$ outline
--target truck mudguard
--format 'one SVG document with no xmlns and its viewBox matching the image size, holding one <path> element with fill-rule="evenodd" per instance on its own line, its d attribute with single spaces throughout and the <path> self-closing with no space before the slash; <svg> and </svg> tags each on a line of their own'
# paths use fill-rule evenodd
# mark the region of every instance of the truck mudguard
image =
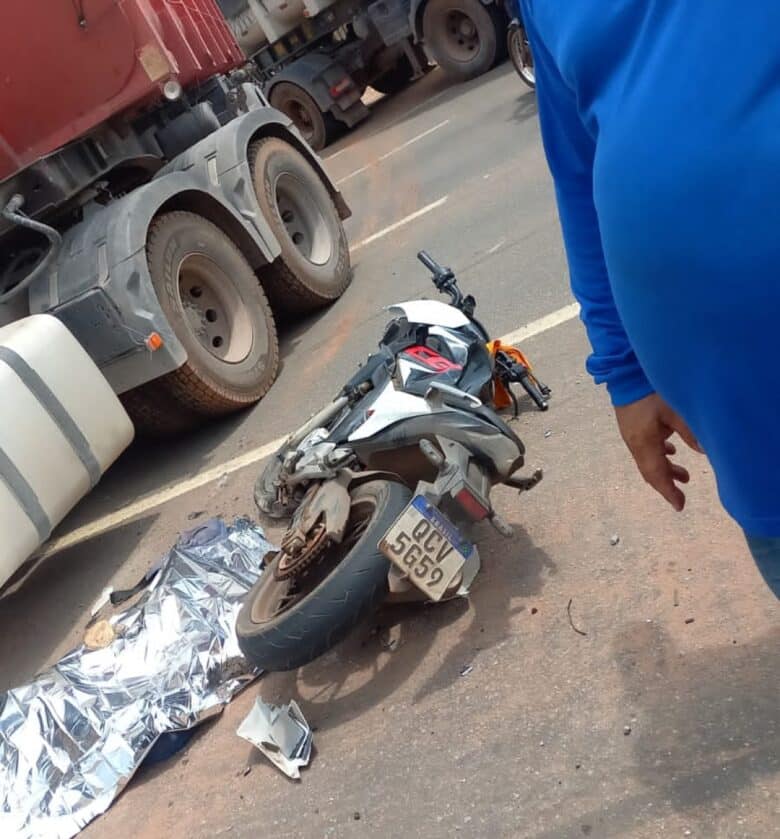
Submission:
<svg viewBox="0 0 780 839">
<path fill-rule="evenodd" d="M 170 162 L 148 183 L 104 207 L 93 203 L 85 208 L 83 221 L 66 231 L 59 257 L 49 274 L 34 282 L 29 295 L 31 313 L 47 312 L 55 315 L 68 327 L 93 358 L 118 394 L 179 368 L 186 360 L 186 353 L 160 308 L 148 268 L 145 249 L 149 226 L 156 215 L 167 208 L 199 212 L 219 225 L 235 242 L 255 269 L 271 262 L 279 256 L 281 250 L 256 201 L 247 156 L 248 145 L 259 136 L 277 136 L 290 142 L 308 157 L 331 192 L 343 218 L 349 214 L 346 206 L 317 159 L 285 116 L 270 107 L 255 107 L 222 127 Z M 152 353 L 146 341 L 153 332 L 163 338 L 163 345 Z"/>
<path fill-rule="evenodd" d="M 322 53 L 313 52 L 303 55 L 285 67 L 273 77 L 266 87 L 266 94 L 270 97 L 273 88 L 281 82 L 293 83 L 302 88 L 313 98 L 321 111 L 328 112 L 334 104 L 334 100 L 323 77 L 327 70 L 334 66 L 341 67 L 338 61 Z M 347 71 L 342 70 L 342 75 Z"/>
</svg>

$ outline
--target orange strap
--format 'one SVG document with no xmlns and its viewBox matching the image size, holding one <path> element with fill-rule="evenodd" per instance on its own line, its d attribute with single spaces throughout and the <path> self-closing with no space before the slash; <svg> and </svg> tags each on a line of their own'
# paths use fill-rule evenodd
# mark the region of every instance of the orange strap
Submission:
<svg viewBox="0 0 780 839">
<path fill-rule="evenodd" d="M 493 357 L 501 350 L 516 361 L 522 364 L 531 372 L 532 367 L 526 356 L 518 349 L 512 346 L 503 345 L 499 340 L 495 340 L 488 343 L 487 348 Z M 501 409 L 509 407 L 513 404 L 508 391 L 501 381 L 496 378 L 494 384 L 494 404 L 497 409 Z"/>
<path fill-rule="evenodd" d="M 532 369 L 532 365 L 526 356 L 518 349 L 512 346 L 504 345 L 497 339 L 488 343 L 487 347 L 490 353 L 494 356 L 500 351 L 502 351 L 511 357 L 516 361 L 523 364 L 530 372 Z"/>
</svg>

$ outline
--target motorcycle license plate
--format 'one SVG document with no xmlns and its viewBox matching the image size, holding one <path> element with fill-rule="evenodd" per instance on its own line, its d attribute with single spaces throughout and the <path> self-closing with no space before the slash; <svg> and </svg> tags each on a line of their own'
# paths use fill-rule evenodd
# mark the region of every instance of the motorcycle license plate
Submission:
<svg viewBox="0 0 780 839">
<path fill-rule="evenodd" d="M 453 583 L 465 562 L 475 549 L 471 543 L 463 539 L 455 526 L 435 507 L 422 496 L 416 496 L 379 543 L 379 550 L 395 565 L 423 592 L 433 600 L 439 601 Z"/>
</svg>

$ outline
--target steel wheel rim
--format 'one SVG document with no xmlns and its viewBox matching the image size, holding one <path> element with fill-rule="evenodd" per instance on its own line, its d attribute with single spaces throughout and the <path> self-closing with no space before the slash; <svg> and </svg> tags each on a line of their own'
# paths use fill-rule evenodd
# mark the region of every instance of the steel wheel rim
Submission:
<svg viewBox="0 0 780 839">
<path fill-rule="evenodd" d="M 292 100 L 287 103 L 284 111 L 292 120 L 295 125 L 301 133 L 307 143 L 311 143 L 315 133 L 314 121 L 306 105 L 298 100 Z"/>
<path fill-rule="evenodd" d="M 517 29 L 513 35 L 510 47 L 514 64 L 522 78 L 531 85 L 535 85 L 535 75 L 532 56 L 528 39 L 525 33 L 522 29 Z"/>
<path fill-rule="evenodd" d="M 277 210 L 291 242 L 306 260 L 315 265 L 325 265 L 331 258 L 333 251 L 333 243 L 325 215 L 304 183 L 292 174 L 284 173 L 277 177 L 274 189 Z"/>
<path fill-rule="evenodd" d="M 328 548 L 323 559 L 299 577 L 278 581 L 274 574 L 281 555 L 277 553 L 266 566 L 261 577 L 258 594 L 252 601 L 250 615 L 252 623 L 259 625 L 270 623 L 299 603 L 315 590 L 336 568 L 357 543 L 377 513 L 377 503 L 371 499 L 362 499 L 351 506 L 348 527 L 342 542 Z"/>
<path fill-rule="evenodd" d="M 254 341 L 254 330 L 244 301 L 235 285 L 217 263 L 205 254 L 196 253 L 185 256 L 178 266 L 177 281 L 179 296 L 187 327 L 198 342 L 208 353 L 224 363 L 235 364 L 242 362 L 250 355 Z"/>
<path fill-rule="evenodd" d="M 458 8 L 450 8 L 441 18 L 439 28 L 446 46 L 449 57 L 456 61 L 465 63 L 471 61 L 479 52 L 481 45 L 478 27 L 469 14 Z"/>
</svg>

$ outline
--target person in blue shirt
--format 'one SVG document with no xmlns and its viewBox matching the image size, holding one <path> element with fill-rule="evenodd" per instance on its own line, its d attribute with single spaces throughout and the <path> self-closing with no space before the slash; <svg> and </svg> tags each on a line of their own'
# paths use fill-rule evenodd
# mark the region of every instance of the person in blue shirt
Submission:
<svg viewBox="0 0 780 839">
<path fill-rule="evenodd" d="M 673 461 L 675 431 L 692 449 L 705 452 L 714 469 L 723 506 L 745 530 L 753 556 L 772 591 L 780 595 L 780 3 L 747 3 L 735 16 L 733 3 L 721 0 L 693 3 L 664 0 L 520 0 L 535 62 L 540 121 L 545 149 L 554 182 L 573 289 L 593 350 L 586 366 L 597 383 L 605 383 L 615 409 L 619 429 L 644 479 L 678 511 L 684 507 L 688 471 Z"/>
</svg>

